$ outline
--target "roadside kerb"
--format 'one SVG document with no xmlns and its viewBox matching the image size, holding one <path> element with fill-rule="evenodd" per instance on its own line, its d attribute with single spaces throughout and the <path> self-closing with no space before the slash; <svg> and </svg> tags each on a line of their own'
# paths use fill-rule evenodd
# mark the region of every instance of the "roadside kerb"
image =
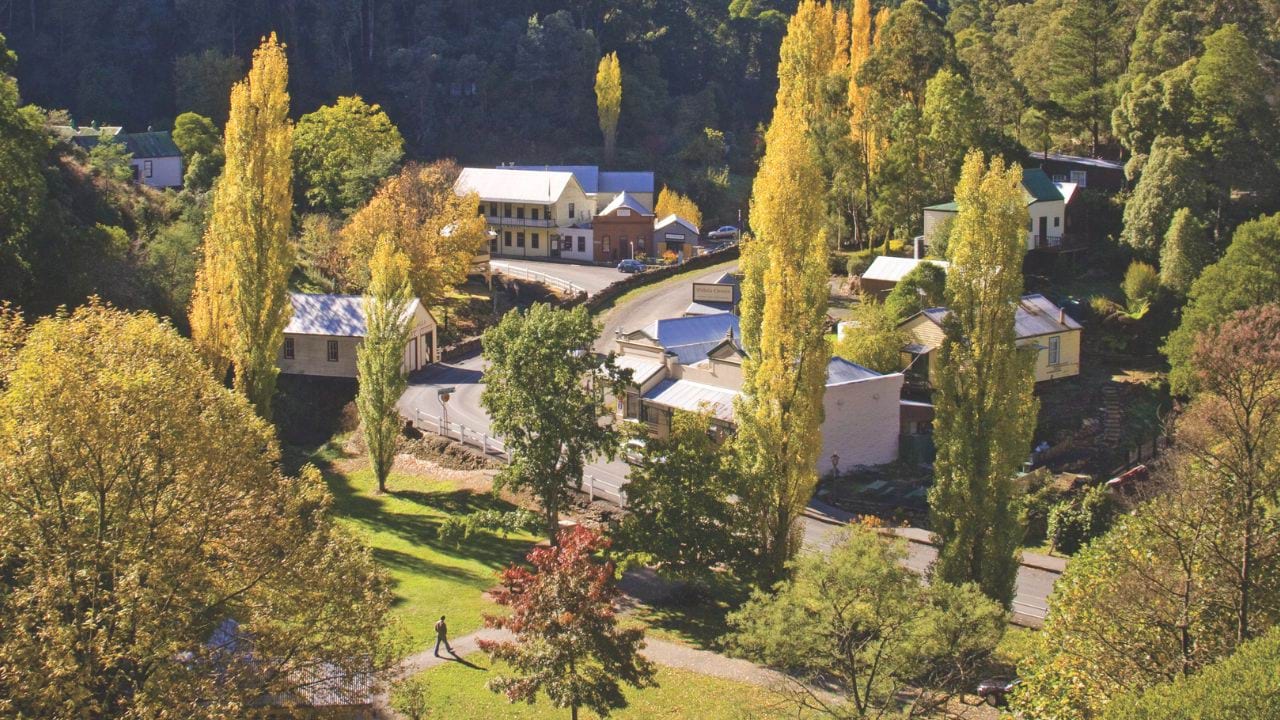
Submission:
<svg viewBox="0 0 1280 720">
<path fill-rule="evenodd" d="M 498 261 L 491 261 L 489 266 L 499 273 L 551 286 L 571 295 L 588 294 L 586 290 L 573 282 L 538 271 L 524 268 L 514 267 Z"/>
</svg>

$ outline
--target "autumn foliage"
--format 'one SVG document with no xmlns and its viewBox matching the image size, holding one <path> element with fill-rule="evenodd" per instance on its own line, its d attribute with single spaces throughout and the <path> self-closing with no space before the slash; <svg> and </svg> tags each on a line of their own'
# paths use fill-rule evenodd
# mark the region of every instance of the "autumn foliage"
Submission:
<svg viewBox="0 0 1280 720">
<path fill-rule="evenodd" d="M 626 705 L 621 683 L 639 687 L 652 686 L 655 668 L 637 652 L 644 646 L 642 628 L 618 628 L 615 602 L 620 594 L 614 583 L 614 564 L 595 560 L 594 555 L 607 548 L 610 542 L 594 531 L 579 526 L 561 531 L 558 546 L 534 548 L 526 558 L 532 569 L 513 565 L 501 573 L 502 587 L 494 593 L 496 601 L 512 610 L 509 616 L 485 616 L 486 626 L 508 630 L 515 634 L 515 641 L 480 641 L 480 647 L 494 659 L 507 663 L 513 673 L 500 675 L 489 682 L 490 690 L 504 693 L 510 701 L 533 703 L 539 691 L 544 692 L 556 707 L 570 707 L 575 718 L 579 707 L 585 706 L 601 716 Z"/>
</svg>

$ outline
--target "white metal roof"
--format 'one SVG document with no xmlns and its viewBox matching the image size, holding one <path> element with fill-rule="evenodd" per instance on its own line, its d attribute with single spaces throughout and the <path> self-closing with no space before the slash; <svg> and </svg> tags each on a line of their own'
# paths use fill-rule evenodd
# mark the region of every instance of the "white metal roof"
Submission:
<svg viewBox="0 0 1280 720">
<path fill-rule="evenodd" d="M 897 283 L 917 266 L 922 263 L 930 263 L 938 266 L 946 270 L 949 266 L 949 262 L 938 260 L 929 260 L 887 256 L 878 256 L 862 275 L 862 280 L 872 280 Z"/>
<path fill-rule="evenodd" d="M 1045 154 L 1036 153 L 1032 159 L 1046 159 L 1083 165 L 1115 170 L 1123 170 L 1124 166 L 1122 162 L 1090 157 L 1070 155 L 1053 152 Z"/>
<path fill-rule="evenodd" d="M 364 295 L 314 294 L 290 293 L 293 314 L 283 333 L 299 335 L 319 335 L 341 337 L 364 337 L 366 333 L 366 322 L 364 312 Z M 421 303 L 415 297 L 405 308 L 404 318 L 411 317 Z"/>
<path fill-rule="evenodd" d="M 1017 339 L 1023 339 L 1057 333 L 1081 330 L 1082 326 L 1059 307 L 1040 294 L 1029 294 L 1021 297 L 1015 313 L 1015 329 Z M 949 312 L 947 308 L 937 307 L 920 311 L 926 318 L 941 326 Z M 900 326 L 912 319 L 908 318 Z"/>
<path fill-rule="evenodd" d="M 632 380 L 637 385 L 641 385 L 665 368 L 665 364 L 655 359 L 632 355 L 622 355 L 614 357 L 617 367 L 632 370 L 633 375 Z"/>
<path fill-rule="evenodd" d="M 671 214 L 655 222 L 655 231 L 659 231 L 673 224 L 678 224 L 696 235 L 700 232 L 691 222 L 675 214 Z"/>
<path fill-rule="evenodd" d="M 613 200 L 602 210 L 597 214 L 602 215 L 608 215 L 623 207 L 627 208 L 639 215 L 646 216 L 650 216 L 654 214 L 627 192 L 623 191 L 613 198 Z"/>
<path fill-rule="evenodd" d="M 714 417 L 723 421 L 732 422 L 734 417 L 734 401 L 740 393 L 735 390 L 684 380 L 663 380 L 643 396 L 646 400 L 672 408 L 698 413 L 708 412 Z"/>
<path fill-rule="evenodd" d="M 459 195 L 474 191 L 483 201 L 514 202 L 536 204 L 553 204 L 564 192 L 569 183 L 576 182 L 572 173 L 556 171 L 476 168 L 464 168 L 455 183 L 454 190 Z"/>
</svg>

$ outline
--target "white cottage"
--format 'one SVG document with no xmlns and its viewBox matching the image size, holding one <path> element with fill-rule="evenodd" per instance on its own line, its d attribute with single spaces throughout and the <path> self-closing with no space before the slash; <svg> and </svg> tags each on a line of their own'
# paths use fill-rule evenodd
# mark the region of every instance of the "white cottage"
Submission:
<svg viewBox="0 0 1280 720">
<path fill-rule="evenodd" d="M 304 375 L 349 378 L 357 378 L 356 350 L 366 333 L 363 295 L 352 295 L 291 293 L 292 317 L 284 332 L 284 341 L 278 363 L 282 373 Z M 405 307 L 405 316 L 409 319 L 410 337 L 404 351 L 403 369 L 407 372 L 418 370 L 437 359 L 437 323 L 430 313 L 416 297 Z"/>
</svg>

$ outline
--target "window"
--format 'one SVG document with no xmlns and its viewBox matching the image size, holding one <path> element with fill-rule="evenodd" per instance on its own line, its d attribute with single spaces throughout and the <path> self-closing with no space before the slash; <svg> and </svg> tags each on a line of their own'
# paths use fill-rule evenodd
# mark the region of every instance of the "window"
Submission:
<svg viewBox="0 0 1280 720">
<path fill-rule="evenodd" d="M 1056 216 L 1052 219 L 1054 220 L 1053 224 L 1055 228 L 1059 227 L 1060 226 L 1061 218 L 1060 216 Z"/>
<path fill-rule="evenodd" d="M 571 202 L 568 205 L 568 215 L 570 220 L 575 219 L 575 203 Z"/>
<path fill-rule="evenodd" d="M 637 237 L 636 246 L 637 250 L 644 252 L 646 245 L 647 239 L 645 235 L 642 234 Z"/>
<path fill-rule="evenodd" d="M 560 247 L 562 251 L 573 251 L 573 240 L 572 236 L 565 235 L 561 237 L 560 243 Z"/>
<path fill-rule="evenodd" d="M 1056 365 L 1060 363 L 1060 336 L 1055 336 L 1048 339 L 1049 348 L 1048 346 L 1048 361 L 1050 365 Z"/>
<path fill-rule="evenodd" d="M 531 242 L 531 248 L 536 249 L 540 248 L 540 242 L 539 233 L 535 232 L 531 234 L 530 240 Z"/>
<path fill-rule="evenodd" d="M 153 161 L 149 160 L 143 160 L 143 176 L 150 179 L 153 175 Z"/>
<path fill-rule="evenodd" d="M 497 217 L 498 215 L 497 203 L 491 202 L 488 205 L 488 215 L 492 217 Z"/>
<path fill-rule="evenodd" d="M 1087 171 L 1079 170 L 1072 170 L 1070 173 L 1071 182 L 1076 183 L 1081 188 L 1087 187 Z"/>
<path fill-rule="evenodd" d="M 516 219 L 525 219 L 525 208 L 522 206 L 518 206 L 516 209 Z"/>
<path fill-rule="evenodd" d="M 585 236 L 578 236 L 577 241 L 577 252 L 585 252 Z"/>
<path fill-rule="evenodd" d="M 612 250 L 612 248 L 610 236 L 606 235 L 602 239 L 602 249 L 604 253 L 610 253 Z"/>
<path fill-rule="evenodd" d="M 504 217 L 509 218 L 512 216 L 511 205 L 508 203 L 504 203 L 503 207 L 504 211 Z"/>
<path fill-rule="evenodd" d="M 327 360 L 330 362 L 338 362 L 339 358 L 338 342 L 335 340 L 329 340 L 327 343 Z"/>
<path fill-rule="evenodd" d="M 625 404 L 624 417 L 628 419 L 634 419 L 638 418 L 640 411 L 641 403 L 639 395 L 633 391 L 626 394 L 626 400 Z"/>
<path fill-rule="evenodd" d="M 631 213 L 630 209 L 626 208 L 618 208 L 617 215 L 621 217 L 630 217 Z"/>
<path fill-rule="evenodd" d="M 516 246 L 519 248 L 525 248 L 525 232 L 516 232 Z"/>
<path fill-rule="evenodd" d="M 535 220 L 539 220 L 539 208 L 535 207 L 530 209 L 531 215 L 531 219 Z"/>
<path fill-rule="evenodd" d="M 504 231 L 504 246 L 509 247 L 512 245 L 512 231 Z"/>
<path fill-rule="evenodd" d="M 293 338 L 285 338 L 283 350 L 283 359 L 291 360 L 295 358 L 295 347 Z"/>
</svg>

